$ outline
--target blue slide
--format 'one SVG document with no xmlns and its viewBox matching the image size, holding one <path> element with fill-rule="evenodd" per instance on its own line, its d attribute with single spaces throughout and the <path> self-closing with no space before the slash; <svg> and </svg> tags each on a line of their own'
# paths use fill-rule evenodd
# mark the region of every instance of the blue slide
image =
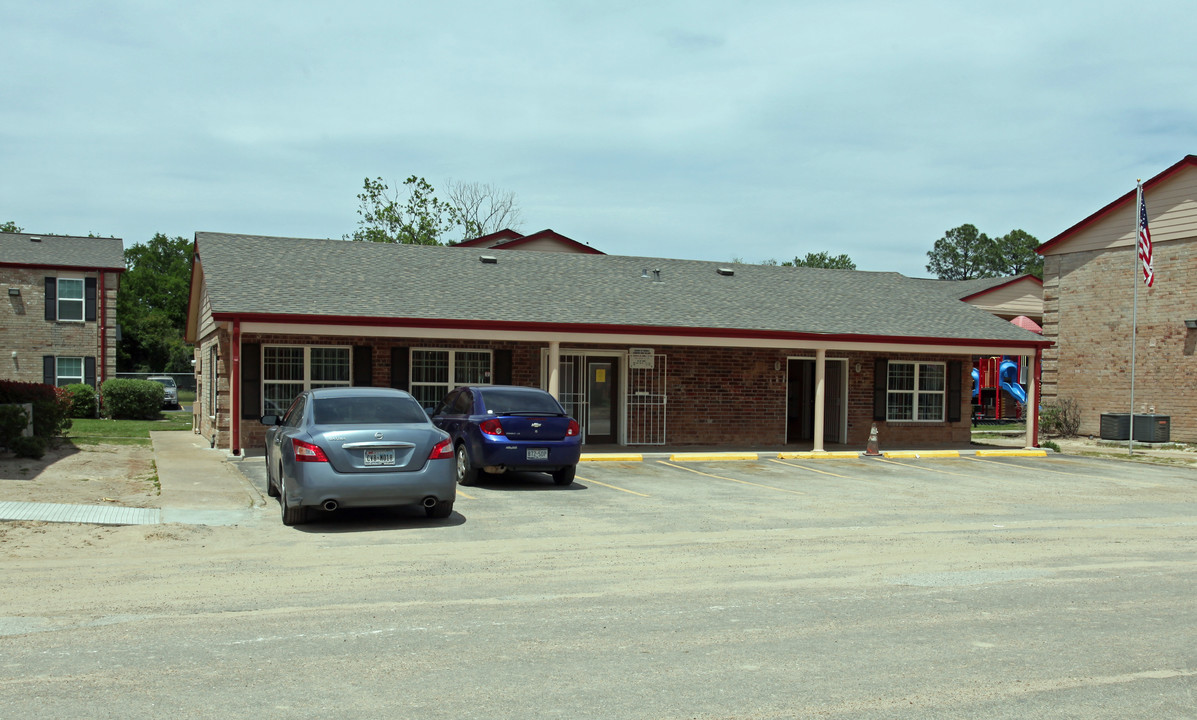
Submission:
<svg viewBox="0 0 1197 720">
<path fill-rule="evenodd" d="M 979 384 L 980 378 L 978 369 L 974 367 L 971 372 L 973 384 L 972 396 L 975 398 L 979 396 Z"/>
<path fill-rule="evenodd" d="M 1025 405 L 1027 401 L 1026 393 L 1024 389 L 1017 381 L 1018 375 L 1018 368 L 1016 363 L 1010 360 L 1004 360 L 1000 363 L 999 370 L 999 375 L 1001 388 L 1005 390 L 1021 404 Z"/>
</svg>

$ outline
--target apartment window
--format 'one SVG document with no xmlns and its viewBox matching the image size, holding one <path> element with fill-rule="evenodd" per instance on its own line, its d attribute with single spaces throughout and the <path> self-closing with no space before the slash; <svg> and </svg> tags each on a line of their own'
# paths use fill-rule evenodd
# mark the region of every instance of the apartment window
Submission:
<svg viewBox="0 0 1197 720">
<path fill-rule="evenodd" d="M 927 363 L 890 361 L 888 365 L 887 400 L 887 421 L 917 421 L 942 422 L 944 418 L 946 387 L 946 368 L 944 363 Z"/>
<path fill-rule="evenodd" d="M 217 362 L 217 347 L 214 343 L 209 349 L 207 367 L 207 371 L 204 377 L 207 384 L 207 392 L 209 416 L 214 418 L 217 413 L 217 387 L 218 383 Z"/>
<path fill-rule="evenodd" d="M 283 415 L 298 394 L 306 390 L 324 387 L 349 386 L 351 382 L 351 351 L 349 347 L 299 346 L 263 346 L 262 353 L 263 415 Z"/>
<path fill-rule="evenodd" d="M 57 278 L 57 319 L 61 321 L 84 321 L 84 279 Z"/>
<path fill-rule="evenodd" d="M 72 384 L 80 384 L 84 383 L 84 359 L 81 357 L 56 357 L 56 364 L 55 378 L 57 387 L 61 387 Z"/>
<path fill-rule="evenodd" d="M 412 394 L 422 406 L 437 405 L 452 388 L 461 385 L 486 385 L 492 383 L 492 352 L 487 350 L 451 350 L 415 349 L 411 352 L 411 372 L 410 385 Z"/>
</svg>

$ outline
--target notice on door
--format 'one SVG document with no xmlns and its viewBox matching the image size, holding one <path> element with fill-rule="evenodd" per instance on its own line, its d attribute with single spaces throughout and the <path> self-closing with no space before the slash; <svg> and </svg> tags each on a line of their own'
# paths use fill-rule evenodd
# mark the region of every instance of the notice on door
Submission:
<svg viewBox="0 0 1197 720">
<path fill-rule="evenodd" d="M 595 382 L 600 383 L 606 383 L 606 369 L 602 368 L 597 368 L 599 369 L 595 369 Z"/>
</svg>

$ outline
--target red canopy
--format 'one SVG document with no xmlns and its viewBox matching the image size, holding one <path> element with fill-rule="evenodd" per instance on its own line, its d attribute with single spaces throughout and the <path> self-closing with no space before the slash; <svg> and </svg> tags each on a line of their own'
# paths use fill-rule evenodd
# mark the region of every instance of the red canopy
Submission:
<svg viewBox="0 0 1197 720">
<path fill-rule="evenodd" d="M 1010 322 L 1015 325 L 1038 334 L 1042 334 L 1042 329 L 1040 325 L 1026 316 L 1018 316 L 1013 319 Z"/>
</svg>

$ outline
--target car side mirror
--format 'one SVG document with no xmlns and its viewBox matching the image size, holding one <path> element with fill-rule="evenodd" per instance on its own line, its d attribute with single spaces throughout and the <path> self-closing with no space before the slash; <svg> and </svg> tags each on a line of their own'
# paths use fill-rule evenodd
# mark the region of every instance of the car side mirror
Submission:
<svg viewBox="0 0 1197 720">
<path fill-rule="evenodd" d="M 260 422 L 264 425 L 270 426 L 274 426 L 279 424 L 279 417 L 276 415 L 267 415 L 261 417 Z"/>
</svg>

